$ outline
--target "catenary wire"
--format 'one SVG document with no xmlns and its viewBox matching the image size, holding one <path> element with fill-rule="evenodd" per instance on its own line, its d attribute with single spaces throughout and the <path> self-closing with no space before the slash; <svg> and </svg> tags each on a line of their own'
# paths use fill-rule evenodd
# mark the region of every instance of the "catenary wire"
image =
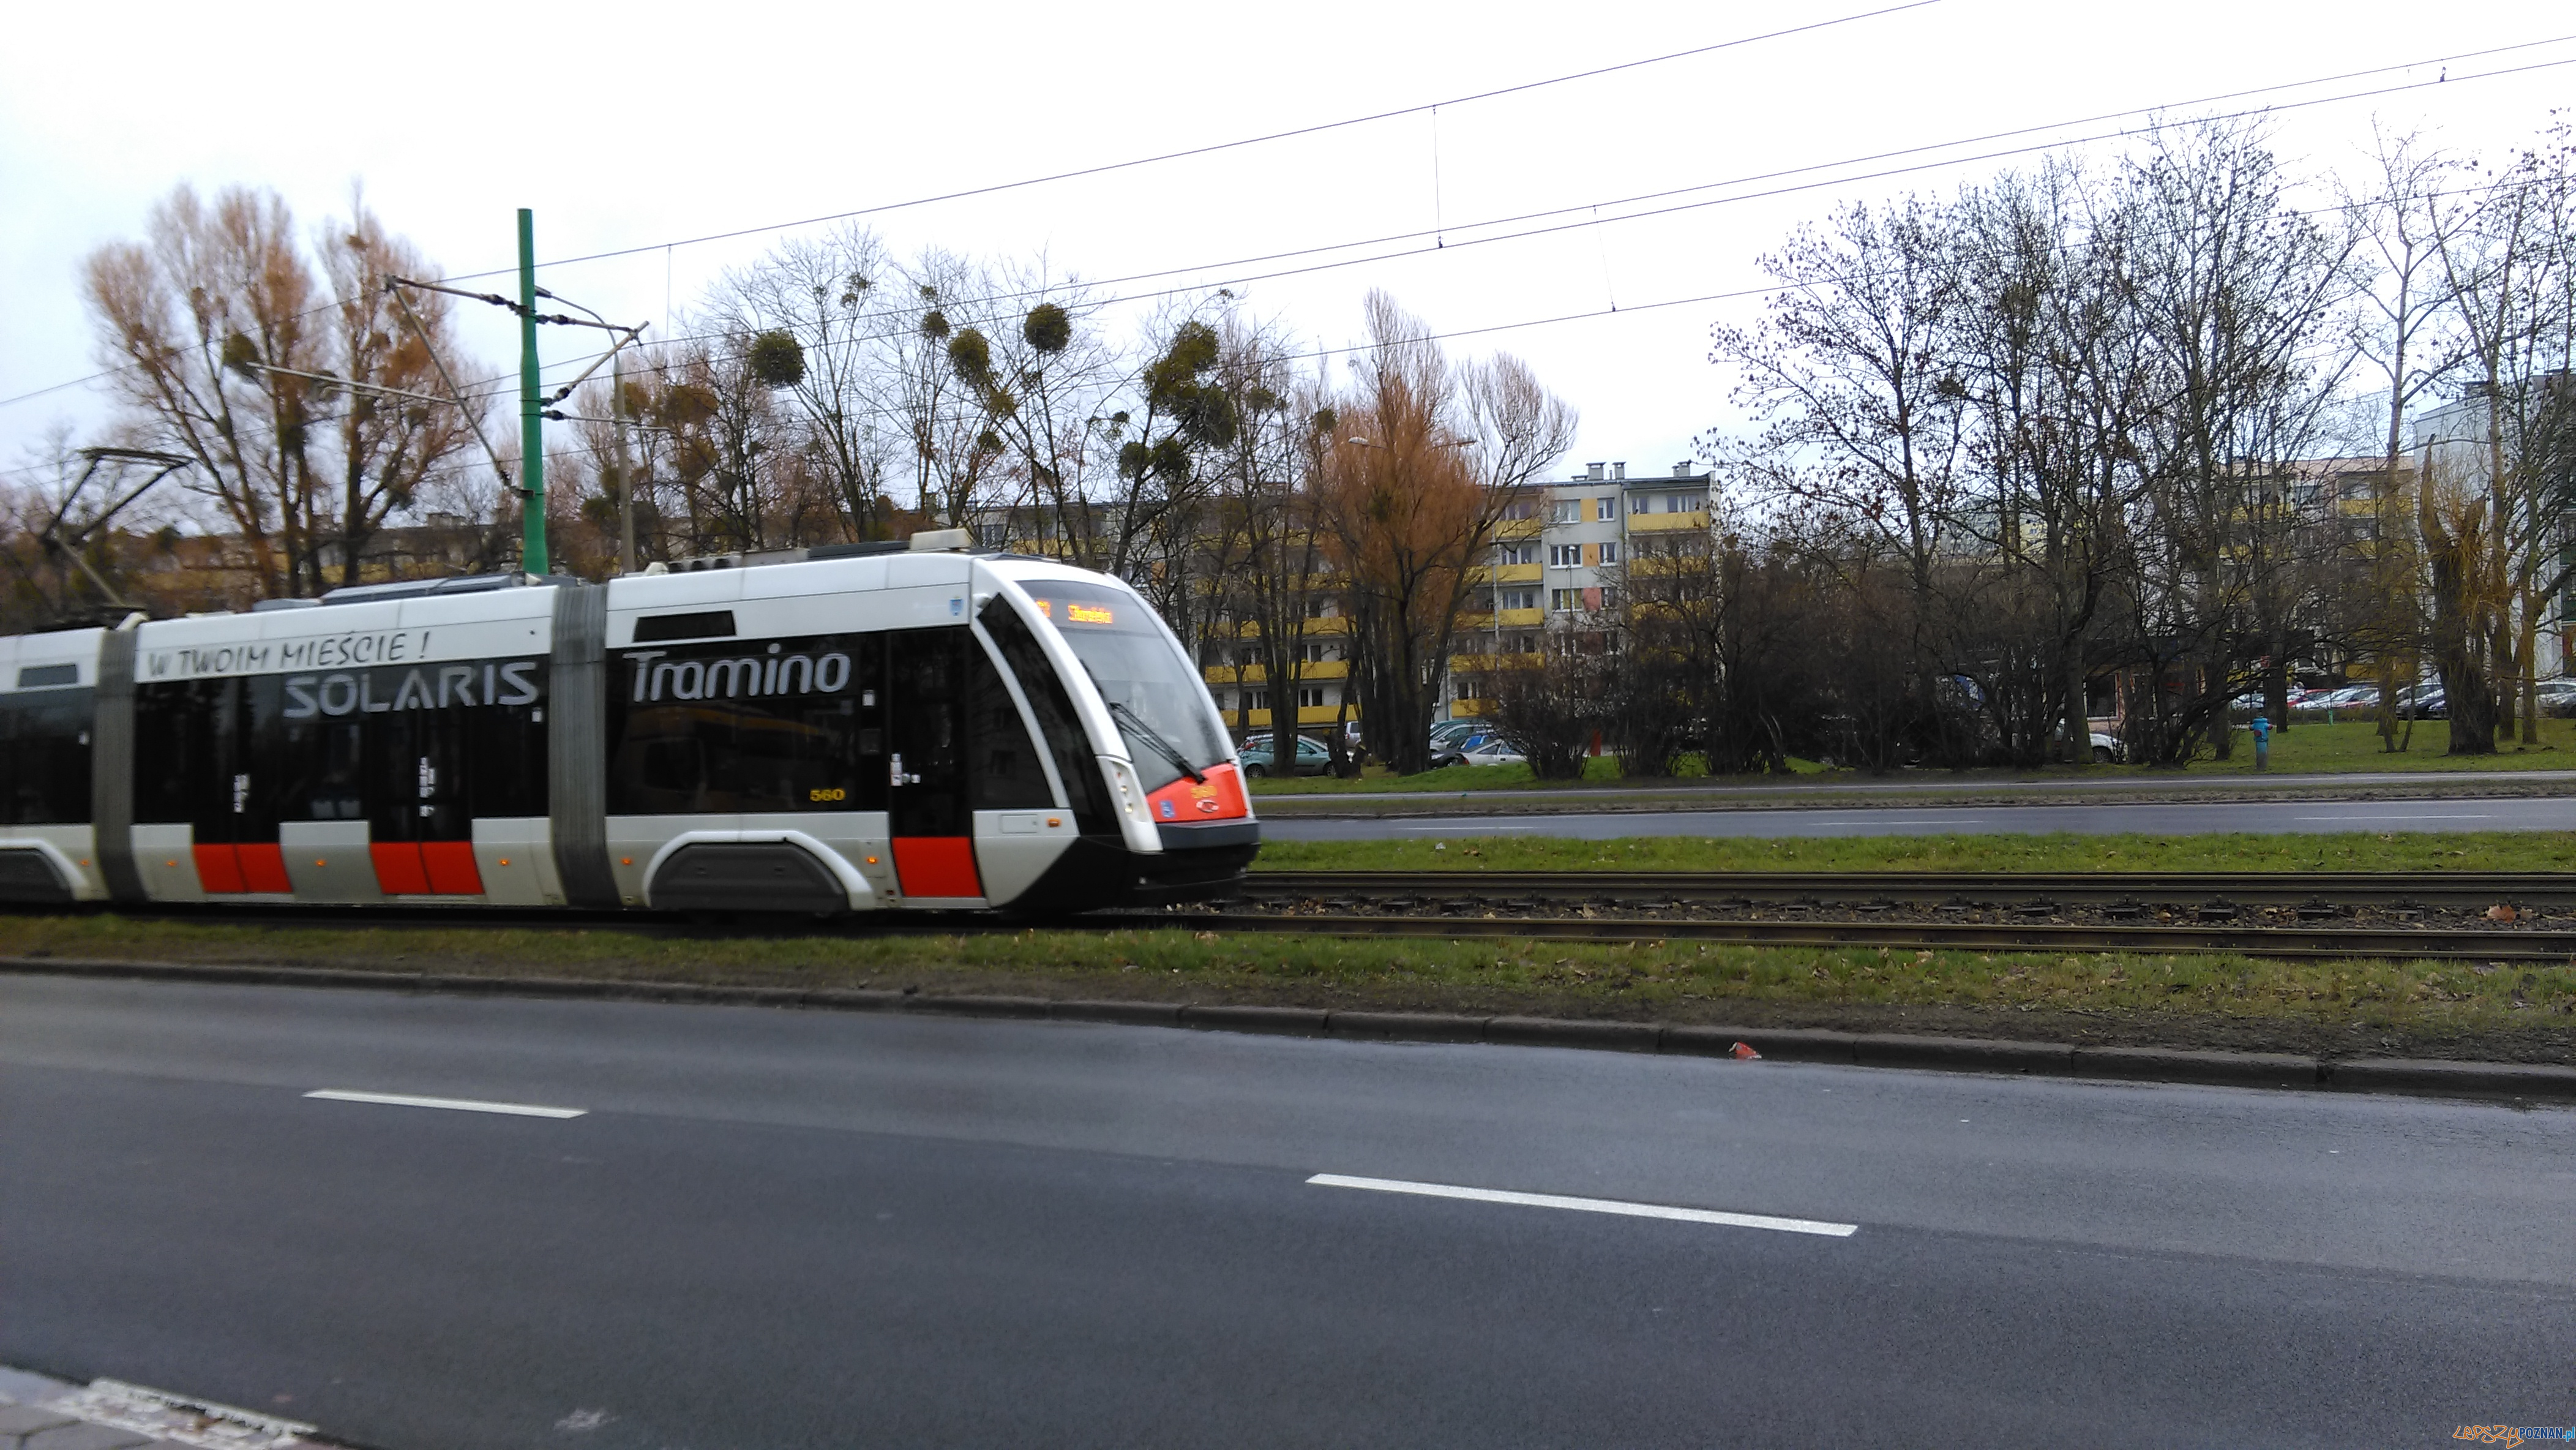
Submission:
<svg viewBox="0 0 2576 1450">
<path fill-rule="evenodd" d="M 2576 65 L 2576 57 L 2471 74 L 2454 83 L 2447 80 L 2419 81 L 2282 103 L 2213 117 L 2194 116 L 2072 138 L 2063 138 L 1969 155 L 1949 157 L 1866 173 L 1833 176 L 1803 183 L 1642 211 L 1456 241 L 1455 246 L 1419 247 L 1248 275 L 1209 280 L 1179 287 L 1084 301 L 1084 311 L 1097 312 L 1113 307 L 1265 281 L 1387 261 L 1634 220 L 1640 220 L 1868 180 L 1878 180 L 1930 170 L 2155 133 L 2176 126 L 2240 118 L 2438 86 Z M 2150 114 L 2214 100 L 2297 89 L 2342 79 L 2420 68 L 2454 59 L 2502 53 L 2567 42 L 2576 36 L 2562 37 L 2344 73 L 2197 99 L 2108 113 L 2094 117 L 2014 129 L 1981 136 L 1868 155 L 1598 203 L 1590 203 L 1464 224 L 1449 231 L 1470 231 L 1529 219 L 1565 215 L 1603 205 L 1615 206 L 1776 178 L 1831 170 L 1881 159 L 1951 149 L 1992 139 L 2050 131 L 2109 117 Z M 1677 306 L 1771 294 L 1788 289 L 1776 285 L 1733 290 L 1620 307 L 1603 308 L 1435 334 L 1429 340 L 1481 335 L 1631 312 L 1652 311 Z M 1416 231 L 1377 239 L 1329 244 L 1244 260 L 1250 262 L 1323 254 L 1393 240 L 1415 239 L 1432 233 Z M 1031 289 L 946 300 L 948 306 L 968 306 L 1062 293 L 1064 287 Z M 1069 283 L 1065 286 L 1099 286 L 1214 269 L 1236 264 L 1216 263 L 1142 273 L 1091 283 Z M 739 335 L 730 329 L 658 340 L 665 346 L 721 340 Z M 498 378 L 479 390 L 468 389 L 465 398 L 488 398 L 505 394 L 516 385 L 514 378 Z M 1283 361 L 1319 359 L 1367 349 L 1365 343 L 1282 357 Z M 49 465 L 35 464 L 0 471 L 0 478 L 41 472 Z M 886 340 L 897 333 L 852 335 L 845 343 Z M 646 362 L 642 372 L 668 372 L 671 361 Z M 578 358 L 547 365 L 548 372 L 575 365 L 583 360 Z M 2314 209 L 2310 214 L 2350 209 L 2340 206 Z M 324 312 L 335 302 L 312 310 Z M 93 376 L 107 376 L 121 368 Z M 0 400 L 1 406 L 18 399 Z"/>
<path fill-rule="evenodd" d="M 2454 84 L 2529 71 L 2576 65 L 2576 57 L 2462 77 L 2462 82 L 2424 81 L 2297 101 L 2212 117 L 2198 116 L 2099 133 L 2091 136 L 2056 140 L 1851 175 L 1840 175 L 1759 191 L 1653 209 L 1493 235 L 1450 240 L 1440 246 L 1423 246 L 1272 271 L 1215 278 L 1178 287 L 1082 301 L 1083 310 L 1095 312 L 1113 307 L 1368 264 L 1425 256 L 1498 242 L 1523 239 L 1782 196 L 1861 181 L 1879 180 L 1947 167 L 2061 149 L 2150 134 L 2182 125 L 2241 118 L 2446 84 Z M 1061 295 L 1072 286 L 1114 286 L 1121 282 L 1214 269 L 1228 264 L 1214 264 L 1210 267 L 1180 268 L 1050 288 L 1027 289 L 972 298 L 942 299 L 946 307 L 1012 301 L 1030 297 Z M 1600 315 L 1613 311 L 1641 311 L 1663 306 L 1783 290 L 1775 286 L 1743 292 L 1711 294 L 1707 297 L 1603 310 Z M 735 330 L 719 330 L 659 339 L 663 347 L 723 340 L 740 335 Z M 1373 243 L 1355 242 L 1304 249 L 1252 260 L 1286 259 L 1343 250 Z M 842 340 L 847 343 L 882 341 L 902 334 L 893 332 L 859 334 Z M 1449 228 L 1450 233 L 1511 223 L 1516 217 Z M 1773 175 L 1794 175 L 1853 163 L 1827 163 Z M 647 363 L 644 371 L 667 371 L 670 362 Z M 2305 214 L 2317 214 L 2350 209 L 2344 206 L 2314 208 Z M 1561 215 L 1584 208 L 1563 208 L 1533 216 Z M 1531 324 L 1506 324 L 1476 331 L 1490 331 Z M 2137 114 L 2165 109 L 2157 107 L 2113 114 Z M 1397 239 L 1425 237 L 1429 232 L 1415 232 Z M 2054 128 L 2036 127 L 2005 135 Z M 1743 183 L 1710 183 L 1711 187 Z M 1683 191 L 1705 190 L 1709 187 L 1694 187 Z M 1584 312 L 1567 317 L 1597 315 Z"/>
<path fill-rule="evenodd" d="M 1990 141 L 2090 124 L 2105 120 L 2215 103 L 2408 70 L 2567 43 L 2576 35 L 2567 35 L 2375 67 L 2184 100 L 2110 112 L 1863 155 L 1608 200 L 1581 203 L 1463 224 L 1448 231 L 1469 231 L 1579 213 L 1596 213 L 1601 206 L 1627 206 L 1649 201 L 1872 163 L 1877 161 L 1983 144 Z M 1491 97 L 1707 52 L 1916 7 L 1900 6 L 1788 30 L 1655 57 L 1597 70 L 1481 93 L 1477 95 L 1311 127 L 1306 131 L 1325 130 Z M 1181 275 L 1410 240 L 1433 235 L 1442 229 L 1395 233 L 1225 261 L 1154 270 L 1077 285 L 1104 286 Z M 2078 146 L 2129 135 L 2148 134 L 2163 128 L 2161 124 L 2079 138 L 2053 140 L 2039 145 L 1945 159 L 1918 166 L 1833 178 L 1824 184 L 1877 179 L 1915 171 L 2021 154 L 2061 146 Z M 782 229 L 918 205 L 948 198 L 929 198 L 922 201 L 897 203 L 797 222 L 771 225 L 541 263 L 539 267 L 564 265 Z M 1245 282 L 1267 280 L 1318 270 L 1396 259 L 1447 249 L 1438 246 L 1345 260 L 1320 266 L 1189 285 L 1125 298 L 1105 299 L 1099 306 L 1154 299 Z M 1596 225 L 1654 217 L 1703 206 L 1782 195 L 1809 187 L 1785 188 L 1704 202 L 1603 218 L 1593 217 L 1575 225 Z M 2446 84 L 2447 76 L 2440 80 L 2405 84 L 2282 104 L 2264 110 L 2287 110 Z M 1297 131 L 1214 145 L 1161 157 L 1113 164 L 1061 175 L 1083 175 L 1245 145 L 1307 132 Z M 136 364 L 130 363 L 0 400 L 2 408 L 131 370 Z M 949 305 L 972 305 L 1047 295 L 1062 289 L 1041 288 L 994 294 L 985 297 L 957 299 Z M 2558 61 L 2496 70 L 2462 77 L 2463 82 L 2540 70 L 2571 63 Z M 1547 234 L 1572 228 L 1562 226 L 1462 241 L 1461 246 Z M 460 281 L 504 274 L 508 269 L 448 276 L 447 281 Z M 1045 177 L 983 189 L 989 191 L 1036 184 L 1059 177 Z M 338 305 L 336 301 L 318 305 L 300 316 L 316 315 Z M 709 340 L 730 334 L 715 333 L 664 342 Z M 1917 4 L 1932 4 L 1938 0 L 1917 0 Z M 955 196 L 975 195 L 981 192 L 961 192 Z M 1 475 L 25 470 L 0 470 Z"/>
<path fill-rule="evenodd" d="M 1045 175 L 799 219 L 550 260 L 538 266 L 565 266 L 851 219 L 1143 167 L 1357 126 L 1592 78 L 1855 23 L 1938 4 L 1942 0 L 1910 0 L 1906 3 L 1452 98 L 1133 159 L 1056 172 Z M 515 269 L 506 268 L 461 275 L 458 280 L 504 275 Z"/>
<path fill-rule="evenodd" d="M 538 268 L 559 267 L 765 233 L 906 209 L 1140 167 L 1345 128 L 1581 80 L 1844 25 L 1937 4 L 1943 0 L 1909 0 L 1905 3 L 1797 26 L 1453 98 L 1171 152 L 814 217 L 541 262 Z M 130 363 L 0 400 L 2 408 L 129 370 Z M 512 274 L 516 268 L 500 268 L 448 276 L 445 281 L 465 281 Z M 299 316 L 313 316 L 335 304 L 324 304 Z"/>
<path fill-rule="evenodd" d="M 1818 283 L 1774 283 L 1613 307 L 1605 307 L 1424 334 L 1409 341 L 1438 342 L 1700 304 L 1771 296 Z M 1283 363 L 1319 361 L 1369 350 L 1375 343 L 1355 343 L 1276 355 L 1275 361 Z M 483 399 L 505 396 L 517 388 L 515 378 L 503 377 L 464 393 L 466 398 Z M 2364 208 L 2374 203 L 2365 200 L 2308 208 L 2286 208 L 2288 214 L 2313 217 Z M 2508 180 L 2427 194 L 2433 200 L 2491 192 L 2513 183 Z M 484 464 L 444 465 L 421 474 L 421 482 L 484 470 Z M 907 416 L 902 410 L 870 407 L 847 411 L 852 418 L 891 419 Z M 735 334 L 714 333 L 667 340 L 673 344 L 721 339 Z M 48 464 L 34 464 L 0 471 L 3 477 L 44 471 Z M 673 361 L 647 361 L 641 372 L 668 372 Z M 603 446 L 582 444 L 563 451 L 598 456 Z M 1872 274 L 1858 273 L 1818 281 L 1847 282 L 1862 280 Z M 884 334 L 845 338 L 846 343 L 858 343 Z"/>
</svg>

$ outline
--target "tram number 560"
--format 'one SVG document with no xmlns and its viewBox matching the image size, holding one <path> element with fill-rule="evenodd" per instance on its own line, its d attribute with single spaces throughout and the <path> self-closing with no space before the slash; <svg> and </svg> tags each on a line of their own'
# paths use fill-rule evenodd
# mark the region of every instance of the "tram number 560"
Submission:
<svg viewBox="0 0 2576 1450">
<path fill-rule="evenodd" d="M 845 788 L 814 788 L 808 791 L 810 802 L 843 802 L 848 796 Z"/>
</svg>

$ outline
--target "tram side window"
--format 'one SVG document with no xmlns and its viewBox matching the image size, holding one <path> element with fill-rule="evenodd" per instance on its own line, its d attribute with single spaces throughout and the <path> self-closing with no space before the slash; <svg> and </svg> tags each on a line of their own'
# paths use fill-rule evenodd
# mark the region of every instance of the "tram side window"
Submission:
<svg viewBox="0 0 2576 1450">
<path fill-rule="evenodd" d="M 1064 684 L 1048 660 L 1032 629 L 1007 602 L 997 596 L 980 612 L 979 619 L 1000 649 L 1004 660 L 1026 696 L 1070 796 L 1078 829 L 1087 835 L 1114 832 L 1100 768 Z"/>
<path fill-rule="evenodd" d="M 967 707 L 970 760 L 967 781 L 975 810 L 1047 808 L 1056 804 L 1042 764 L 1018 708 L 980 641 L 961 629 L 968 685 Z"/>
<path fill-rule="evenodd" d="M 364 726 L 358 721 L 310 718 L 280 721 L 276 746 L 281 778 L 279 813 L 283 820 L 353 820 L 365 818 Z"/>
<path fill-rule="evenodd" d="M 7 697 L 5 709 L 0 709 L 0 783 L 5 783 L 5 806 L 0 812 L 10 824 L 63 824 L 89 821 L 91 808 L 91 736 L 94 692 L 88 688 L 27 691 Z"/>
<path fill-rule="evenodd" d="M 467 839 L 472 818 L 546 814 L 545 660 L 454 661 L 315 674 L 255 676 L 140 685 L 136 693 L 135 820 L 148 823 L 194 822 L 203 832 L 219 821 L 266 840 L 280 820 L 367 820 L 379 840 Z M 424 800 L 434 807 L 428 820 L 419 817 Z"/>
<path fill-rule="evenodd" d="M 835 635 L 773 641 L 743 640 L 627 652 L 617 658 L 611 687 L 608 807 L 610 814 L 770 813 L 885 809 L 883 641 L 876 635 Z"/>
<path fill-rule="evenodd" d="M 496 666 L 492 695 L 476 708 L 450 710 L 462 716 L 468 743 L 468 796 L 473 817 L 541 817 L 549 812 L 547 702 L 552 692 L 550 663 L 540 659 L 503 663 L 509 668 L 506 678 Z"/>
<path fill-rule="evenodd" d="M 138 686 L 135 705 L 134 821 L 145 823 L 178 823 L 228 814 L 230 784 L 237 757 L 234 747 L 236 682 L 226 678 Z"/>
</svg>

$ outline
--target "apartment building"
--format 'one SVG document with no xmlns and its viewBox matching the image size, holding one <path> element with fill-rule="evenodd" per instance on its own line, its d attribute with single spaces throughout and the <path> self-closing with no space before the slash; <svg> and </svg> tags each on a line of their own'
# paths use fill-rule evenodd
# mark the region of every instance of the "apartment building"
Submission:
<svg viewBox="0 0 2576 1450">
<path fill-rule="evenodd" d="M 1566 478 L 1531 485 L 1506 504 L 1488 564 L 1471 575 L 1468 608 L 1460 619 L 1459 657 L 1454 657 L 1445 704 L 1453 717 L 1484 714 L 1488 703 L 1471 693 L 1482 673 L 1476 656 L 1536 652 L 1542 629 L 1572 627 L 1621 607 L 1617 592 L 1622 567 L 1638 547 L 1679 532 L 1709 530 L 1711 477 L 1684 460 L 1663 473 L 1631 475 L 1627 462 L 1591 462 Z"/>
<path fill-rule="evenodd" d="M 1684 461 L 1661 473 L 1632 475 L 1626 462 L 1592 462 L 1563 478 L 1526 485 L 1502 504 L 1501 519 L 1485 559 L 1470 571 L 1451 667 L 1443 689 L 1445 713 L 1458 716 L 1482 714 L 1488 706 L 1472 694 L 1484 656 L 1535 652 L 1546 629 L 1583 627 L 1620 608 L 1617 592 L 1622 567 L 1636 547 L 1679 532 L 1709 530 L 1711 475 Z M 1264 731 L 1290 707 L 1272 691 L 1248 625 L 1210 637 L 1201 650 L 1203 677 L 1230 727 Z M 1327 597 L 1318 597 L 1308 621 L 1293 718 L 1308 731 L 1343 717 L 1345 692 L 1350 688 L 1347 621 L 1337 617 Z"/>
</svg>

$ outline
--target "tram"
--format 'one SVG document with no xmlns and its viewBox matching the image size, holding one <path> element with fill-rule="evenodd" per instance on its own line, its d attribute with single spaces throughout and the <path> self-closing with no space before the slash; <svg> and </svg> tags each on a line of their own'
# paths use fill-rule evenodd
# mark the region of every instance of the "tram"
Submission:
<svg viewBox="0 0 2576 1450">
<path fill-rule="evenodd" d="M 1055 912 L 1202 899 L 1227 892 L 1258 850 L 1259 833 L 1227 731 L 1186 652 L 1163 621 L 1122 581 L 1039 558 L 976 552 L 965 530 L 936 530 L 901 541 L 705 559 L 604 584 L 506 574 L 362 586 L 225 613 L 0 639 L 0 900 L 22 903 L 393 903 L 826 914 L 907 909 Z"/>
</svg>

